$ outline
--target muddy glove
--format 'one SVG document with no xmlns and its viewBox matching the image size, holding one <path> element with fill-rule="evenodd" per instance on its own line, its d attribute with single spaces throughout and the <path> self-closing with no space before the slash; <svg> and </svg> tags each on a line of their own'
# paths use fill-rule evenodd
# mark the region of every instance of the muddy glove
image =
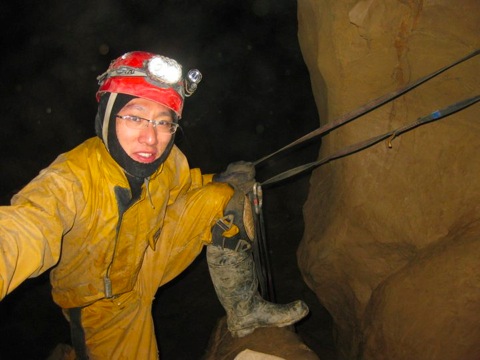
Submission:
<svg viewBox="0 0 480 360">
<path fill-rule="evenodd" d="M 252 188 L 255 181 L 255 168 L 253 163 L 244 161 L 240 161 L 229 164 L 227 168 L 224 172 L 214 175 L 213 180 L 215 182 L 223 182 L 229 184 L 235 188 L 240 190 L 244 193 L 248 193 Z"/>
</svg>

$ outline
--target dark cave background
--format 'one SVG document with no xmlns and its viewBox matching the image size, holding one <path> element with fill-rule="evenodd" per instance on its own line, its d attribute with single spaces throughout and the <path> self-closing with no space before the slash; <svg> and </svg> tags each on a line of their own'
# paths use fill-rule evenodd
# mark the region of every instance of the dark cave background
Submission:
<svg viewBox="0 0 480 360">
<path fill-rule="evenodd" d="M 230 162 L 240 160 L 253 161 L 273 152 L 318 127 L 319 123 L 308 74 L 299 48 L 297 36 L 297 10 L 295 1 L 252 0 L 244 1 L 187 0 L 151 1 L 144 0 L 64 1 L 21 1 L 1 3 L 0 17 L 3 26 L 1 105 L 2 110 L 0 204 L 7 205 L 11 197 L 59 154 L 69 150 L 94 135 L 96 77 L 106 70 L 110 61 L 128 51 L 143 50 L 161 54 L 178 60 L 186 70 L 196 67 L 202 71 L 203 79 L 196 94 L 187 99 L 177 143 L 189 159 L 192 167 L 200 167 L 204 173 L 222 171 Z M 303 231 L 302 206 L 308 191 L 308 173 L 264 189 L 264 216 L 277 303 L 301 298 L 311 307 L 311 315 L 296 326 L 298 334 L 322 359 L 332 359 L 334 355 L 329 315 L 303 281 L 299 272 L 295 253 Z M 158 292 L 153 310 L 161 358 L 168 360 L 202 358 L 215 323 L 225 314 L 213 291 L 203 253 L 186 272 Z M 51 301 L 48 273 L 37 278 L 28 280 L 0 302 L 0 359 L 46 359 L 58 343 L 69 343 L 69 328 L 58 307 Z M 320 142 L 315 142 L 278 156 L 257 168 L 257 180 L 262 181 L 280 172 L 316 159 Z"/>
</svg>

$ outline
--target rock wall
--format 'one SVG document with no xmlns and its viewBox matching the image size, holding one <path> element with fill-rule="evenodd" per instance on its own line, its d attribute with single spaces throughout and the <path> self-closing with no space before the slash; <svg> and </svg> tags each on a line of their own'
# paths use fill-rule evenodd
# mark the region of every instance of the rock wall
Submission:
<svg viewBox="0 0 480 360">
<path fill-rule="evenodd" d="M 478 103 L 444 119 L 418 127 L 394 139 L 391 148 L 382 143 L 347 157 L 329 163 L 313 171 L 309 195 L 304 210 L 306 229 L 297 254 L 304 279 L 334 318 L 338 352 L 341 359 L 480 359 L 480 105 Z M 369 101 L 399 88 L 480 48 L 480 2 L 476 0 L 298 0 L 299 39 L 305 61 L 310 72 L 313 90 L 322 123 L 329 122 Z M 480 94 L 480 56 L 476 56 L 379 108 L 323 137 L 320 158 L 351 144 L 400 127 L 447 105 Z"/>
</svg>

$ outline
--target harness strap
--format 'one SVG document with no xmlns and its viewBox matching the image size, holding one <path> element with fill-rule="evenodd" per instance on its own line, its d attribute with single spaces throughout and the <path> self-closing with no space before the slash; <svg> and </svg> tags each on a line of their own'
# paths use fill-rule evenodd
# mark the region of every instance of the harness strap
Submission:
<svg viewBox="0 0 480 360">
<path fill-rule="evenodd" d="M 232 236 L 229 236 L 229 231 L 232 230 L 234 225 L 233 220 L 233 214 L 229 214 L 216 221 L 216 222 L 212 228 L 212 244 L 220 247 L 223 249 L 225 248 L 239 252 L 241 251 L 245 252 L 250 250 L 252 247 L 252 243 L 249 241 L 241 237 L 239 231 L 234 231 Z"/>
<path fill-rule="evenodd" d="M 78 307 L 76 308 L 72 308 L 68 310 L 70 319 L 70 325 L 71 339 L 73 347 L 75 351 L 76 356 L 76 360 L 88 360 L 89 358 L 87 354 L 85 339 L 85 335 L 84 330 L 81 324 L 81 313 L 82 307 Z"/>
</svg>

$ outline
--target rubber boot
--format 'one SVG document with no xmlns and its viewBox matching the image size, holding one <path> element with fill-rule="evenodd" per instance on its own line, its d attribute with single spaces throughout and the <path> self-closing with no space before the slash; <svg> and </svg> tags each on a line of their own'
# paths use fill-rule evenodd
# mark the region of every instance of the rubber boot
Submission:
<svg viewBox="0 0 480 360">
<path fill-rule="evenodd" d="M 299 300 L 285 305 L 275 304 L 264 300 L 258 292 L 258 282 L 255 272 L 253 257 L 250 252 L 229 250 L 211 244 L 207 248 L 207 260 L 212 281 L 218 297 L 227 314 L 227 321 L 228 329 L 234 337 L 243 337 L 253 332 L 258 327 L 283 327 L 296 323 L 308 314 L 308 308 L 306 304 Z"/>
</svg>

